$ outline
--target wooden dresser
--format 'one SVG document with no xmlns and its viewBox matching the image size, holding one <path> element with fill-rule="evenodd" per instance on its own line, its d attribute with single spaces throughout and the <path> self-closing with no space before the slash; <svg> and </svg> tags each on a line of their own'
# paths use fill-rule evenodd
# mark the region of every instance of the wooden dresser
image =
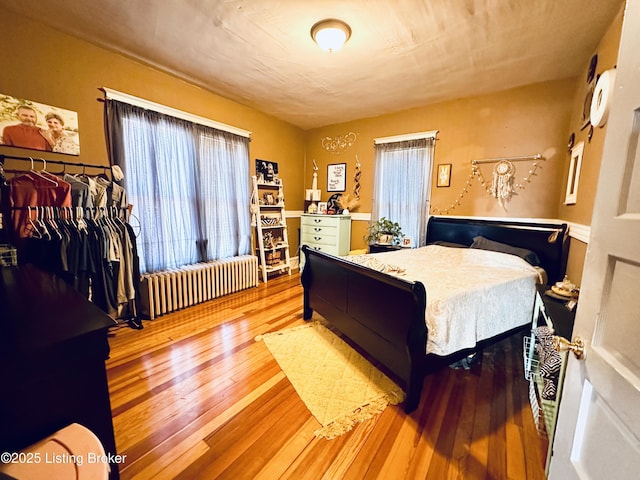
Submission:
<svg viewBox="0 0 640 480">
<path fill-rule="evenodd" d="M 105 313 L 57 277 L 29 265 L 0 268 L 0 368 L 0 452 L 16 452 L 73 423 L 79 423 L 93 432 L 100 440 L 107 454 L 115 455 L 116 451 L 105 362 L 109 355 L 108 330 L 115 323 Z M 119 478 L 118 465 L 111 461 L 111 480 Z"/>
<path fill-rule="evenodd" d="M 347 255 L 350 250 L 351 224 L 351 217 L 346 215 L 301 214 L 301 238 L 300 245 L 307 245 L 311 248 L 327 253 L 335 255 Z M 300 270 L 304 265 L 305 259 L 303 254 L 301 254 L 300 263 Z"/>
</svg>

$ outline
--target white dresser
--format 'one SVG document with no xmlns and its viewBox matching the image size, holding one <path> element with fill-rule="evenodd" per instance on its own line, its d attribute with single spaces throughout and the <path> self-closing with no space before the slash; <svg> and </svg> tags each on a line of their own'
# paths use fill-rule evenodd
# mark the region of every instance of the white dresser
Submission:
<svg viewBox="0 0 640 480">
<path fill-rule="evenodd" d="M 351 224 L 351 217 L 346 215 L 301 214 L 301 245 L 307 245 L 311 248 L 335 255 L 347 255 L 350 250 Z M 303 269 L 305 258 L 301 251 L 300 258 L 300 269 Z"/>
</svg>

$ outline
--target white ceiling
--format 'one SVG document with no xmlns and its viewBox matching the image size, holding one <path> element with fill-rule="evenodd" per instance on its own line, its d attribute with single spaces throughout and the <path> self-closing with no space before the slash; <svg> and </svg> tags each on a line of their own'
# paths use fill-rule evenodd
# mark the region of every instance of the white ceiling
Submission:
<svg viewBox="0 0 640 480">
<path fill-rule="evenodd" d="M 0 0 L 1 7 L 48 24 L 55 28 L 165 70 L 230 99 L 257 109 L 305 129 L 403 110 L 442 101 L 502 90 L 527 84 L 576 76 L 584 71 L 595 48 L 624 0 L 99 0 Z M 319 49 L 310 38 L 310 27 L 319 20 L 331 17 L 342 19 L 352 27 L 352 37 L 340 52 L 328 53 Z"/>
</svg>

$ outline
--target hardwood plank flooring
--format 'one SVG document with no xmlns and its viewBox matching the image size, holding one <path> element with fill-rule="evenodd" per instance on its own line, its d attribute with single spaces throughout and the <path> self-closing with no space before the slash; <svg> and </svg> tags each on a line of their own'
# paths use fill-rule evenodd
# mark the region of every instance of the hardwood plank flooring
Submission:
<svg viewBox="0 0 640 480">
<path fill-rule="evenodd" d="M 469 370 L 443 369 L 426 377 L 419 408 L 408 416 L 400 406 L 389 406 L 380 416 L 356 426 L 352 431 L 334 440 L 316 439 L 313 433 L 319 427 L 263 343 L 254 341 L 257 335 L 304 323 L 302 316 L 302 291 L 298 274 L 270 279 L 267 284 L 145 322 L 143 331 L 124 327 L 110 332 L 111 355 L 107 365 L 117 450 L 127 458 L 120 468 L 121 479 L 327 479 L 504 479 L 533 480 L 544 479 L 544 445 L 537 433 L 527 398 L 527 384 L 522 374 L 522 335 L 515 335 L 485 349 L 481 361 Z"/>
</svg>

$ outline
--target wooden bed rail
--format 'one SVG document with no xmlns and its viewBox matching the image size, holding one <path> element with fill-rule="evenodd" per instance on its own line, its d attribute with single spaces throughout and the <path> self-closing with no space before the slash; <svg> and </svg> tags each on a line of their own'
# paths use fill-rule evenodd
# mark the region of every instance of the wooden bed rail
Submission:
<svg viewBox="0 0 640 480">
<path fill-rule="evenodd" d="M 416 408 L 419 401 L 423 378 L 423 359 L 425 355 L 427 332 L 425 319 L 426 293 L 422 283 L 402 280 L 350 262 L 335 256 L 311 249 L 306 245 L 301 248 L 306 258 L 301 278 L 304 289 L 304 320 L 310 320 L 314 311 L 326 319 L 349 339 L 376 361 L 383 365 L 403 382 L 406 391 L 405 410 L 409 412 Z"/>
</svg>

